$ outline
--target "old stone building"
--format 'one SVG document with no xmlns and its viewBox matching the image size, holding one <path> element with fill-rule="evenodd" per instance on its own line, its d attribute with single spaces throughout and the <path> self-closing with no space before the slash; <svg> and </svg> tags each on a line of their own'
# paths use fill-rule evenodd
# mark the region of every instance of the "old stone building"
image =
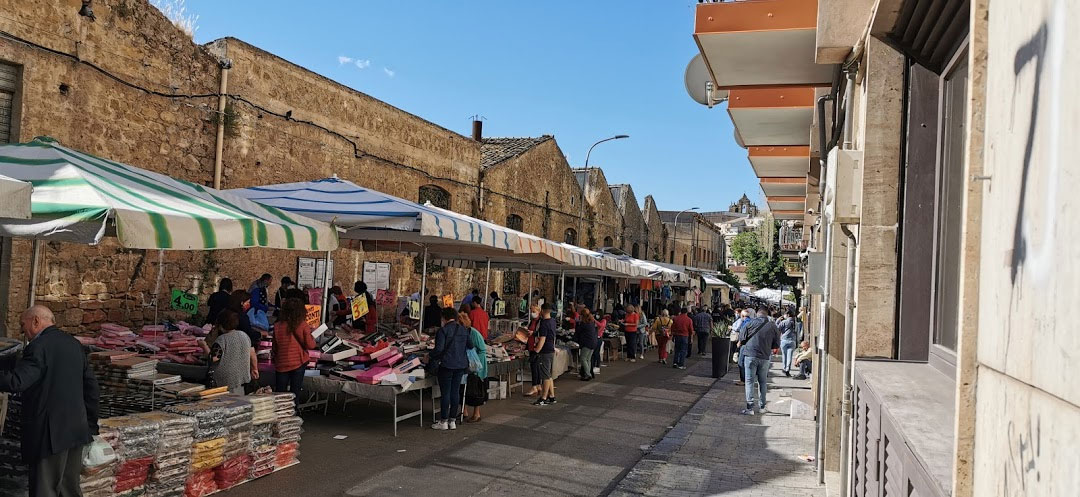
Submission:
<svg viewBox="0 0 1080 497">
<path fill-rule="evenodd" d="M 451 209 L 472 214 L 477 190 L 481 150 L 478 143 L 320 76 L 235 39 L 219 40 L 202 48 L 145 1 L 94 2 L 95 22 L 79 15 L 78 2 L 29 1 L 8 5 L 0 29 L 12 36 L 0 40 L 0 60 L 16 72 L 9 141 L 26 141 L 38 135 L 52 135 L 64 145 L 208 186 L 214 184 L 217 126 L 223 125 L 222 188 L 321 178 L 335 174 L 357 183 L 417 201 L 422 188 L 446 192 Z M 165 252 L 160 287 L 158 254 L 119 249 L 112 240 L 97 247 L 52 243 L 46 245 L 36 294 L 58 313 L 62 326 L 92 328 L 104 320 L 138 324 L 154 317 L 155 289 L 167 293 L 171 285 L 208 294 L 219 277 L 230 276 L 242 287 L 261 273 L 295 274 L 297 257 L 320 255 L 272 250 L 237 250 L 213 252 Z M 0 286 L 6 287 L 8 325 L 27 302 L 30 243 L 24 240 L 4 240 Z M 360 260 L 394 261 L 392 276 L 404 290 L 414 280 L 410 256 L 394 253 L 365 254 L 343 248 L 336 253 L 334 282 L 347 285 L 356 278 Z M 471 272 L 451 270 L 433 277 L 433 284 L 459 291 L 470 283 Z M 218 116 L 218 92 L 227 93 L 224 115 Z"/>
<path fill-rule="evenodd" d="M 724 249 L 723 236 L 720 228 L 703 216 L 692 211 L 659 211 L 659 217 L 666 227 L 671 239 L 668 252 L 666 262 L 716 271 L 724 263 Z"/>
<path fill-rule="evenodd" d="M 643 214 L 630 184 L 609 185 L 610 191 L 621 217 L 621 227 L 618 248 L 635 258 L 648 258 L 644 255 L 648 252 L 648 227 L 645 222 Z"/>
<path fill-rule="evenodd" d="M 648 239 L 647 244 L 647 254 L 643 254 L 643 259 L 661 262 L 666 260 L 664 254 L 668 253 L 669 241 L 669 235 L 666 227 L 662 220 L 654 199 L 651 195 L 647 195 L 644 200 L 643 215 L 643 219 L 646 226 Z"/>
<path fill-rule="evenodd" d="M 584 195 L 586 202 L 586 214 L 583 222 L 585 237 L 577 244 L 592 249 L 608 247 L 621 248 L 623 232 L 621 214 L 601 168 L 578 168 L 573 171 L 578 182 L 584 189 Z"/>
<path fill-rule="evenodd" d="M 144 0 L 107 0 L 94 2 L 95 20 L 79 15 L 80 2 L 33 0 L 9 5 L 0 21 L 0 67 L 14 82 L 2 89 L 10 104 L 8 142 L 24 141 L 46 134 L 73 148 L 196 183 L 228 189 L 337 176 L 405 199 L 433 204 L 544 237 L 590 247 L 647 244 L 646 223 L 629 188 L 618 205 L 600 171 L 593 168 L 584 207 L 581 184 L 553 137 L 486 139 L 461 135 L 338 83 L 233 37 L 199 45 Z M 35 295 L 57 313 L 62 327 L 94 329 L 107 320 L 137 325 L 159 317 L 184 318 L 157 307 L 157 297 L 177 288 L 207 296 L 226 275 L 243 288 L 260 274 L 295 275 L 298 257 L 322 257 L 326 254 L 263 249 L 160 253 L 122 249 L 110 238 L 97 247 L 46 243 Z M 391 289 L 406 295 L 420 288 L 416 254 L 399 252 L 397 247 L 371 247 L 366 252 L 355 243 L 334 252 L 333 284 L 349 289 L 362 275 L 363 261 L 391 262 Z M 0 305 L 10 327 L 28 302 L 30 241 L 4 238 L 0 243 L 0 289 L 9 297 Z M 436 267 L 428 274 L 431 291 L 461 295 L 469 288 L 484 288 L 484 271 Z M 490 288 L 512 293 L 524 290 L 520 273 L 495 274 Z M 534 279 L 539 289 L 550 290 L 554 285 L 551 277 Z"/>
</svg>

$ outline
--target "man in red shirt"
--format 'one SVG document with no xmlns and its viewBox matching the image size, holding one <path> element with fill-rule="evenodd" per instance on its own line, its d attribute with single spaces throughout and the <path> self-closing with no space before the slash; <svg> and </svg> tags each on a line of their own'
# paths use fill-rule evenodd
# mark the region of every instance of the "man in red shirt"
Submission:
<svg viewBox="0 0 1080 497">
<path fill-rule="evenodd" d="M 472 322 L 472 327 L 479 331 L 486 341 L 488 337 L 489 325 L 489 315 L 483 308 L 482 304 L 478 299 L 474 299 L 471 303 L 471 309 L 469 313 L 469 317 Z"/>
<path fill-rule="evenodd" d="M 688 352 L 689 342 L 689 338 L 694 329 L 692 320 L 688 315 L 688 311 L 685 307 L 680 310 L 679 315 L 675 317 L 671 328 L 674 341 L 674 348 L 675 356 L 673 362 L 673 367 L 679 369 L 686 369 L 685 362 Z"/>
</svg>

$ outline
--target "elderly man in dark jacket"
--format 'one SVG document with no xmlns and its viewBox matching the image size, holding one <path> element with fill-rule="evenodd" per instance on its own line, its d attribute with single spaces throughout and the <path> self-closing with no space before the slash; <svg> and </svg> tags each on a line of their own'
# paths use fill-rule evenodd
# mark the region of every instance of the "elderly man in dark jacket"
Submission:
<svg viewBox="0 0 1080 497">
<path fill-rule="evenodd" d="M 82 469 L 82 448 L 92 441 L 92 436 L 98 432 L 98 385 L 82 347 L 78 341 L 55 326 L 53 313 L 44 306 L 33 306 L 24 312 L 20 318 L 21 328 L 29 340 L 20 361 L 12 371 L 0 371 L 0 391 L 22 393 L 22 455 L 29 468 L 30 496 L 80 496 L 79 476 Z"/>
</svg>

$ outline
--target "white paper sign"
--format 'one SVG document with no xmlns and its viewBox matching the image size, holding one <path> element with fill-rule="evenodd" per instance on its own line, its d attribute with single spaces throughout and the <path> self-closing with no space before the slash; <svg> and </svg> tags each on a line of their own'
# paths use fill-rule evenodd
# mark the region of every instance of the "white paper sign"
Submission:
<svg viewBox="0 0 1080 497">
<path fill-rule="evenodd" d="M 378 290 L 390 290 L 390 278 L 391 264 L 382 262 L 365 262 L 363 270 L 363 281 L 368 285 L 368 291 L 374 293 Z"/>
</svg>

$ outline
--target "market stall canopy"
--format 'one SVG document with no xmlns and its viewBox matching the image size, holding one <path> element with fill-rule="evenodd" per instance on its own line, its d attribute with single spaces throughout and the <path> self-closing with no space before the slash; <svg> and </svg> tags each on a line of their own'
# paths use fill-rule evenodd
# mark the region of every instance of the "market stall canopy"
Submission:
<svg viewBox="0 0 1080 497">
<path fill-rule="evenodd" d="M 31 198 L 33 187 L 31 183 L 14 179 L 4 176 L 0 176 L 0 218 L 27 219 L 31 218 Z"/>
<path fill-rule="evenodd" d="M 713 276 L 705 274 L 702 274 L 701 277 L 706 287 L 707 286 L 711 286 L 730 287 L 730 285 L 722 280 Z"/>
<path fill-rule="evenodd" d="M 25 144 L 0 145 L 0 174 L 33 184 L 30 206 L 32 216 L 28 219 L 0 219 L 0 235 L 97 245 L 105 234 L 110 218 L 115 224 L 115 231 L 121 245 L 128 248 L 181 250 L 249 248 L 259 247 L 319 251 L 334 250 L 338 245 L 337 235 L 328 224 L 259 204 L 237 196 L 63 147 L 53 138 L 39 137 Z"/>
<path fill-rule="evenodd" d="M 418 252 L 425 246 L 433 258 L 483 260 L 487 257 L 505 257 L 515 254 L 520 245 L 515 231 L 429 205 L 424 205 L 360 186 L 343 179 L 333 177 L 312 181 L 262 186 L 228 191 L 240 196 L 287 211 L 301 214 L 332 224 L 341 230 L 340 238 L 360 241 L 366 250 L 387 250 Z"/>
<path fill-rule="evenodd" d="M 661 264 L 635 258 L 621 252 L 617 252 L 617 249 L 609 250 L 603 249 L 603 256 L 614 258 L 629 264 L 635 268 L 635 273 L 641 275 L 640 277 L 644 279 L 660 280 L 664 282 L 675 283 L 688 281 L 688 278 L 684 272 L 661 265 Z"/>
<path fill-rule="evenodd" d="M 795 305 L 794 301 L 783 299 L 783 293 L 780 289 L 764 288 L 756 291 L 751 294 L 752 296 L 768 302 L 773 302 L 791 305 Z"/>
</svg>

